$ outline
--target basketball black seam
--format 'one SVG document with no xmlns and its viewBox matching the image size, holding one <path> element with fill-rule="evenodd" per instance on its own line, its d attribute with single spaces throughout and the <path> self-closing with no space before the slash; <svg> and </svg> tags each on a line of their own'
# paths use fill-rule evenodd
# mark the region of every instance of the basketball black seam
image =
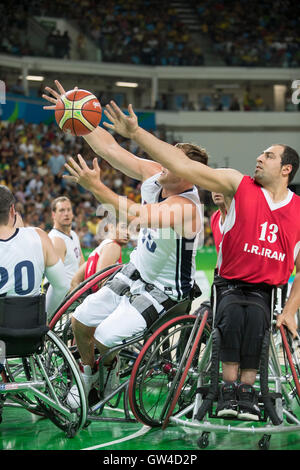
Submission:
<svg viewBox="0 0 300 470">
<path fill-rule="evenodd" d="M 74 111 L 79 110 L 82 112 L 82 107 L 78 108 L 79 109 L 73 107 L 70 109 L 72 112 L 72 117 L 71 115 L 73 132 L 75 136 L 78 136 L 75 130 L 74 121 L 76 119 L 87 129 L 90 130 L 84 123 L 80 121 L 80 119 L 74 118 Z M 86 110 L 89 112 L 94 112 L 100 114 L 101 114 L 101 111 L 95 110 Z M 84 118 L 89 124 L 95 128 L 94 124 L 91 122 L 85 117 Z M 74 97 L 72 101 L 74 102 L 76 101 L 76 97 L 77 91 L 75 91 Z"/>
<path fill-rule="evenodd" d="M 93 123 L 88 120 L 90 119 L 88 119 L 84 116 L 83 116 L 85 120 L 94 128 L 96 128 Z M 101 114 L 101 111 L 95 110 L 85 110 L 88 112 L 94 112 L 100 114 Z M 90 130 L 85 124 L 78 119 L 81 123 L 86 129 Z M 80 110 L 82 115 L 83 115 L 82 112 L 83 111 L 85 111 L 84 109 L 82 110 L 82 107 L 78 109 L 79 111 Z M 76 109 L 78 108 L 72 108 L 72 110 L 78 110 Z"/>
</svg>

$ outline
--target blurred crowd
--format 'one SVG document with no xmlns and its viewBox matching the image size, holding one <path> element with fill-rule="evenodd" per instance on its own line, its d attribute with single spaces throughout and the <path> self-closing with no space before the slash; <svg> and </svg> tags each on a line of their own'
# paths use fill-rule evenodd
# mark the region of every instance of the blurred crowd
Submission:
<svg viewBox="0 0 300 470">
<path fill-rule="evenodd" d="M 77 24 L 79 31 L 75 46 L 78 58 L 83 60 L 87 58 L 87 36 L 101 49 L 102 61 L 130 64 L 188 66 L 198 66 L 205 65 L 205 54 L 201 47 L 201 37 L 196 39 L 191 33 L 172 4 L 155 0 L 112 0 L 108 2 L 97 2 L 97 0 L 54 0 L 50 3 L 45 0 L 15 1 L 13 9 L 8 9 L 3 3 L 0 7 L 2 31 L 0 41 L 0 52 L 21 55 L 37 55 L 42 53 L 46 56 L 62 58 L 70 58 L 71 39 L 66 31 L 53 30 L 49 32 L 46 48 L 37 52 L 28 40 L 29 28 L 27 19 L 35 17 L 44 17 L 67 18 Z M 262 66 L 299 67 L 300 63 L 300 3 L 289 0 L 260 1 L 256 0 L 242 0 L 238 2 L 231 0 L 201 0 L 196 3 L 191 0 L 188 5 L 194 9 L 200 28 L 201 36 L 209 39 L 213 51 L 227 66 Z"/>
<path fill-rule="evenodd" d="M 56 197 L 64 195 L 70 198 L 72 202 L 74 214 L 73 228 L 79 235 L 83 248 L 92 248 L 98 245 L 97 232 L 99 204 L 92 194 L 75 184 L 66 181 L 62 176 L 69 173 L 65 170 L 64 164 L 70 157 L 81 153 L 90 165 L 95 155 L 83 139 L 76 138 L 62 133 L 55 124 L 48 125 L 42 124 L 37 125 L 25 123 L 22 119 L 12 123 L 0 123 L 0 184 L 6 184 L 13 192 L 16 199 L 16 207 L 22 216 L 25 226 L 36 226 L 48 231 L 52 228 L 51 201 Z M 113 168 L 106 162 L 99 158 L 103 182 L 120 195 L 124 195 L 136 202 L 140 202 L 140 182 L 125 176 Z M 122 146 L 140 157 L 148 158 L 133 142 L 116 135 L 115 137 Z"/>
<path fill-rule="evenodd" d="M 0 46 L 0 53 L 12 54 L 21 56 L 26 55 L 34 55 L 34 52 L 30 46 L 27 37 L 27 13 L 26 8 L 20 0 L 15 0 L 13 8 L 8 8 L 4 2 L 0 4 L 1 29 Z"/>
<path fill-rule="evenodd" d="M 101 49 L 103 61 L 134 64 L 188 66 L 192 65 L 197 66 L 204 64 L 204 58 L 199 44 L 192 39 L 187 27 L 182 21 L 173 7 L 162 2 L 150 0 L 121 0 L 104 3 L 93 0 L 86 1 L 82 0 L 79 4 L 83 14 L 79 11 L 76 19 L 84 34 L 90 35 Z M 86 8 L 87 2 L 90 8 Z"/>
<path fill-rule="evenodd" d="M 224 61 L 229 66 L 264 66 L 300 67 L 300 4 L 291 0 L 275 0 L 271 2 L 266 0 L 241 0 L 237 2 L 233 0 L 206 0 L 197 2 L 197 9 L 202 28 L 202 33 L 208 36 L 214 45 L 214 50 Z"/>
</svg>

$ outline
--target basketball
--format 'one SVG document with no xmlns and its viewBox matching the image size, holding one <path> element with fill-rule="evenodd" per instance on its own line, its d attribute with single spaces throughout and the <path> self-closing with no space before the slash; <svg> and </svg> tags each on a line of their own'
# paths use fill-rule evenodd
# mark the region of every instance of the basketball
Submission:
<svg viewBox="0 0 300 470">
<path fill-rule="evenodd" d="M 70 90 L 58 99 L 55 109 L 55 118 L 58 125 L 65 133 L 80 136 L 86 135 L 92 132 L 99 124 L 101 119 L 102 111 L 100 103 L 95 95 L 85 90 L 80 89 L 76 90 Z"/>
</svg>

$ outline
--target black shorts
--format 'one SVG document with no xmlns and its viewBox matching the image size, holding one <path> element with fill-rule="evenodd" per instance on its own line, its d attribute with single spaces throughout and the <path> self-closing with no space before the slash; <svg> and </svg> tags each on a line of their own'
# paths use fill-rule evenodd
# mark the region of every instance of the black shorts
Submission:
<svg viewBox="0 0 300 470">
<path fill-rule="evenodd" d="M 234 289 L 230 292 L 226 289 L 217 289 L 217 307 L 216 311 L 215 326 L 221 331 L 221 343 L 220 360 L 223 362 L 230 362 L 239 363 L 241 369 L 258 369 L 259 366 L 262 344 L 266 331 L 270 327 L 271 305 L 271 292 L 242 290 L 240 289 Z"/>
</svg>

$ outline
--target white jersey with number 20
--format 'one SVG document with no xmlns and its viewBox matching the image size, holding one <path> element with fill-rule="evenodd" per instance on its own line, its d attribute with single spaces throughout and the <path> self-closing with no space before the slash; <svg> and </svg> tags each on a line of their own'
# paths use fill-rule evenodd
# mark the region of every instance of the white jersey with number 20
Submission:
<svg viewBox="0 0 300 470">
<path fill-rule="evenodd" d="M 35 296 L 40 294 L 41 288 L 41 282 L 45 267 L 44 257 L 41 239 L 36 230 L 32 227 L 17 228 L 15 233 L 7 240 L 0 239 L 0 295 L 17 296 Z"/>
</svg>

